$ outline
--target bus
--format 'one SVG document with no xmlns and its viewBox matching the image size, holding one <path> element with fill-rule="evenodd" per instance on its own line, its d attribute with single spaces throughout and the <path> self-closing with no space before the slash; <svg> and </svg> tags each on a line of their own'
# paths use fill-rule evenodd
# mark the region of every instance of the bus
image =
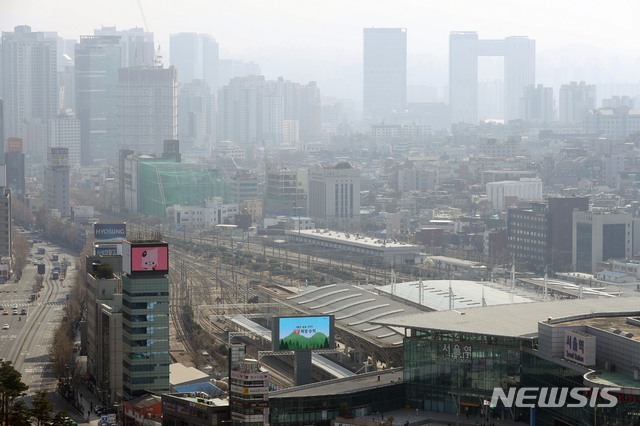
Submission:
<svg viewBox="0 0 640 426">
<path fill-rule="evenodd" d="M 41 247 L 43 246 L 39 247 L 38 248 L 38 254 L 44 254 L 45 252 L 45 247 Z"/>
<path fill-rule="evenodd" d="M 58 261 L 58 254 L 56 253 L 52 253 L 52 261 Z"/>
<path fill-rule="evenodd" d="M 59 272 L 55 270 L 52 273 L 52 275 L 51 279 L 56 280 L 60 279 L 59 278 Z"/>
</svg>

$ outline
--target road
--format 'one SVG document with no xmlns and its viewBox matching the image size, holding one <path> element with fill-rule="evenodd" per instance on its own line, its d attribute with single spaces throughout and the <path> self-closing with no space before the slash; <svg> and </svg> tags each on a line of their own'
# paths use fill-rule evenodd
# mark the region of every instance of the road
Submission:
<svg viewBox="0 0 640 426">
<path fill-rule="evenodd" d="M 32 395 L 41 390 L 54 391 L 57 382 L 49 361 L 49 347 L 52 341 L 55 328 L 62 321 L 63 309 L 69 289 L 64 283 L 73 283 L 76 270 L 70 266 L 64 282 L 50 279 L 53 263 L 50 256 L 54 252 L 59 253 L 59 261 L 66 259 L 75 265 L 75 254 L 58 246 L 45 242 L 33 244 L 31 263 L 26 266 L 19 282 L 15 284 L 12 278 L 7 284 L 0 285 L 0 303 L 9 314 L 0 316 L 0 324 L 9 324 L 9 330 L 0 330 L 0 358 L 12 361 L 17 369 L 22 375 L 22 381 L 29 386 L 28 394 Z M 37 266 L 33 265 L 33 259 L 38 259 L 37 247 L 45 247 L 46 252 L 38 262 L 47 265 L 44 277 L 44 288 L 40 291 L 38 300 L 30 302 L 37 273 Z M 19 313 L 23 308 L 27 310 L 27 315 L 12 315 L 13 308 L 16 304 Z M 27 239 L 40 238 L 25 232 Z"/>
</svg>

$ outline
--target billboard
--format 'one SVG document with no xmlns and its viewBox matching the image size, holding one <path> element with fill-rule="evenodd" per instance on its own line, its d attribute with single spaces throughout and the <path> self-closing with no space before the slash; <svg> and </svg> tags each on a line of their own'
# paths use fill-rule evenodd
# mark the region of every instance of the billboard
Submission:
<svg viewBox="0 0 640 426">
<path fill-rule="evenodd" d="M 105 223 L 99 223 L 94 225 L 94 243 L 118 243 L 124 241 L 126 238 L 126 223 L 113 223 L 109 224 Z"/>
<path fill-rule="evenodd" d="M 583 365 L 590 366 L 596 364 L 596 336 L 576 330 L 568 329 L 565 332 L 565 336 L 564 359 Z"/>
<path fill-rule="evenodd" d="M 93 218 L 94 214 L 94 207 L 92 206 L 74 206 L 73 209 L 73 216 L 74 220 L 89 220 Z"/>
<path fill-rule="evenodd" d="M 156 243 L 132 243 L 125 241 L 123 244 L 123 271 L 133 276 L 158 275 L 163 275 L 168 274 L 168 244 L 160 242 Z"/>
<path fill-rule="evenodd" d="M 279 317 L 275 318 L 272 334 L 273 351 L 288 350 L 333 349 L 335 345 L 334 336 L 334 316 L 307 316 Z"/>
<path fill-rule="evenodd" d="M 68 148 L 55 148 L 49 147 L 47 153 L 48 166 L 69 166 L 68 157 Z"/>
<path fill-rule="evenodd" d="M 97 246 L 99 247 L 95 247 L 95 255 L 106 256 L 113 256 L 118 255 L 118 252 L 117 247 L 113 246 L 112 247 L 106 246 Z"/>
<path fill-rule="evenodd" d="M 18 138 L 10 137 L 6 139 L 6 151 L 22 151 L 23 147 L 23 142 L 22 138 Z"/>
</svg>

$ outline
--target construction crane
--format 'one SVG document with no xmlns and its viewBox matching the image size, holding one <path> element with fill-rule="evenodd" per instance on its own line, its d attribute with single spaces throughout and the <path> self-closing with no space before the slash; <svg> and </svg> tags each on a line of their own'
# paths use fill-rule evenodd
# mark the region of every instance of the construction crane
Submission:
<svg viewBox="0 0 640 426">
<path fill-rule="evenodd" d="M 161 47 L 158 41 L 158 46 L 156 51 L 154 53 L 154 66 L 159 67 L 163 66 L 162 65 L 161 61 L 162 57 L 160 54 L 160 52 Z M 140 0 L 136 0 L 140 11 L 144 26 L 145 30 L 147 33 L 151 33 L 151 32 L 147 23 L 145 15 L 143 10 L 142 5 Z M 136 52 L 136 56 L 137 56 L 137 50 Z M 136 62 L 137 62 L 137 58 L 136 57 Z"/>
</svg>

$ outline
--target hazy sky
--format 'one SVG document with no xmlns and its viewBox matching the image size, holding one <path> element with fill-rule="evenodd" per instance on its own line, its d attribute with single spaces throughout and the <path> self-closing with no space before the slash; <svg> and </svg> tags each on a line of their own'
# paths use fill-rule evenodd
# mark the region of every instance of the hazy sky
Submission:
<svg viewBox="0 0 640 426">
<path fill-rule="evenodd" d="M 514 35 L 525 35 L 536 40 L 539 63 L 549 67 L 565 62 L 573 69 L 586 69 L 586 78 L 596 65 L 607 73 L 609 57 L 621 57 L 612 72 L 621 73 L 620 64 L 634 64 L 628 78 L 625 73 L 617 79 L 633 79 L 637 69 L 640 48 L 637 24 L 640 20 L 640 2 L 633 0 L 604 1 L 584 0 L 495 0 L 393 1 L 385 0 L 351 1 L 233 0 L 140 0 L 150 29 L 160 44 L 167 65 L 169 35 L 178 32 L 198 32 L 212 34 L 220 44 L 221 57 L 254 60 L 260 64 L 266 77 L 271 78 L 281 75 L 294 81 L 317 80 L 322 91 L 322 82 L 338 90 L 352 86 L 352 79 L 361 77 L 362 47 L 362 28 L 367 27 L 406 27 L 408 32 L 409 82 L 439 85 L 446 84 L 449 31 L 478 31 L 480 38 L 501 38 Z M 80 35 L 91 35 L 95 27 L 116 25 L 120 29 L 144 26 L 136 0 L 0 0 L 0 30 L 11 31 L 15 25 L 28 24 L 35 31 L 56 31 L 65 38 L 76 38 Z M 328 93 L 345 97 L 351 94 Z M 566 78 L 582 78 L 569 74 Z M 554 81 L 539 81 L 550 85 Z"/>
</svg>

